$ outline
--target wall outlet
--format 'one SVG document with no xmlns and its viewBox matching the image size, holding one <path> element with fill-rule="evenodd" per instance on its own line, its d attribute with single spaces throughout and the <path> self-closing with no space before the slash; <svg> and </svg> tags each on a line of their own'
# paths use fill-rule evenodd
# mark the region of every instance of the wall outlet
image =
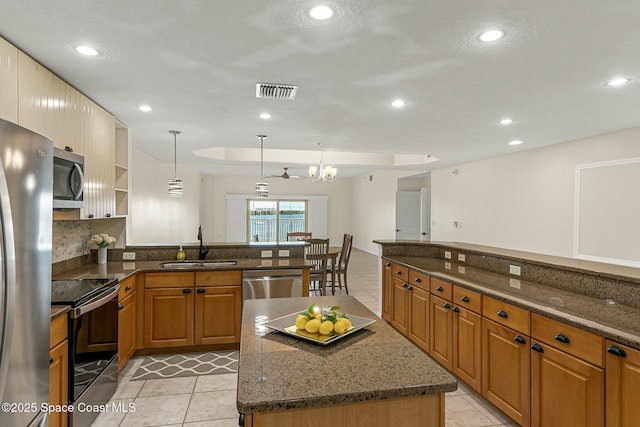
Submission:
<svg viewBox="0 0 640 427">
<path fill-rule="evenodd" d="M 514 265 L 510 265 L 509 270 L 510 274 L 520 276 L 521 274 L 521 267 L 519 266 Z"/>
<path fill-rule="evenodd" d="M 445 262 L 445 269 L 446 269 L 450 270 L 451 268 L 451 263 L 449 262 Z"/>
<path fill-rule="evenodd" d="M 278 256 L 281 257 L 285 257 L 285 258 L 290 256 L 289 254 L 289 250 L 279 250 L 278 252 Z"/>
<path fill-rule="evenodd" d="M 520 280 L 511 278 L 510 281 L 510 287 L 517 289 L 519 289 L 521 288 L 521 284 Z"/>
<path fill-rule="evenodd" d="M 466 270 L 465 267 L 461 266 L 458 266 L 458 272 L 461 274 L 465 274 Z"/>
<path fill-rule="evenodd" d="M 466 258 L 465 254 L 458 254 L 458 261 L 463 262 L 465 262 Z"/>
<path fill-rule="evenodd" d="M 123 271 L 124 270 L 133 270 L 137 267 L 135 267 L 135 262 L 126 262 L 122 264 Z"/>
<path fill-rule="evenodd" d="M 451 259 L 452 255 L 451 257 L 451 252 L 449 251 L 445 251 L 444 254 L 445 259 Z"/>
<path fill-rule="evenodd" d="M 125 260 L 134 260 L 136 259 L 135 254 L 135 252 L 123 252 L 122 255 L 122 259 Z"/>
<path fill-rule="evenodd" d="M 271 258 L 273 255 L 273 251 L 269 250 L 265 250 L 261 251 L 261 257 L 264 258 Z"/>
</svg>

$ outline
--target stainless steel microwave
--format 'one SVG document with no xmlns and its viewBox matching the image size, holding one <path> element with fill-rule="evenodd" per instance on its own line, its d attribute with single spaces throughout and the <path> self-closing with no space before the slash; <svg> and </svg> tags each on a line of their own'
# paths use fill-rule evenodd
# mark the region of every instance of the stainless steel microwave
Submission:
<svg viewBox="0 0 640 427">
<path fill-rule="evenodd" d="M 54 147 L 53 182 L 53 209 L 65 209 L 82 208 L 84 205 L 83 188 L 84 184 L 84 157 L 73 152 Z"/>
</svg>

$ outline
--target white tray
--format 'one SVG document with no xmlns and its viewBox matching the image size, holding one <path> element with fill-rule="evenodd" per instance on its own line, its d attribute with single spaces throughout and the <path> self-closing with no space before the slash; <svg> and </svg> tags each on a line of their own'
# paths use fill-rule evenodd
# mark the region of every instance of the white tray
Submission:
<svg viewBox="0 0 640 427">
<path fill-rule="evenodd" d="M 311 334 L 303 330 L 298 330 L 295 325 L 295 319 L 303 310 L 280 317 L 264 323 L 266 327 L 300 339 L 312 342 L 321 345 L 327 345 L 352 334 L 357 331 L 369 325 L 373 324 L 375 320 L 347 314 L 344 315 L 351 321 L 351 328 L 340 334 L 327 335 Z"/>
</svg>

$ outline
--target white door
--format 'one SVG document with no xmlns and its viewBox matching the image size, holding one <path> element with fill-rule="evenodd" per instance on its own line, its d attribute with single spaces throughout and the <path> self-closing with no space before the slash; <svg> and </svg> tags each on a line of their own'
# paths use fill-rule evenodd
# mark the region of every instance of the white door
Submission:
<svg viewBox="0 0 640 427">
<path fill-rule="evenodd" d="M 421 222 L 420 239 L 424 241 L 426 240 L 430 240 L 430 188 L 422 188 L 420 192 L 421 198 Z"/>
<path fill-rule="evenodd" d="M 398 191 L 396 194 L 396 240 L 420 240 L 421 224 L 420 216 L 421 208 L 421 193 L 417 191 Z"/>
</svg>

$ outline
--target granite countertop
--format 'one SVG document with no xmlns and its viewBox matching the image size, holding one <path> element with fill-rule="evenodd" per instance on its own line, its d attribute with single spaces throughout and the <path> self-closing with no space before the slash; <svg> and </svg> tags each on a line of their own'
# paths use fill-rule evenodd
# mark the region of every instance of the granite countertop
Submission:
<svg viewBox="0 0 640 427">
<path fill-rule="evenodd" d="M 238 258 L 236 265 L 229 265 L 185 268 L 181 267 L 177 268 L 168 268 L 158 266 L 164 262 L 180 262 L 175 260 L 137 261 L 111 262 L 104 264 L 87 264 L 77 268 L 58 274 L 53 277 L 54 280 L 63 279 L 100 278 L 113 277 L 121 280 L 133 274 L 141 272 L 198 271 L 225 270 L 245 270 L 262 269 L 267 270 L 274 269 L 287 269 L 310 268 L 310 264 L 302 258 L 280 258 L 264 259 Z M 203 262 L 223 261 L 221 260 L 207 259 Z"/>
<path fill-rule="evenodd" d="M 640 349 L 640 309 L 619 303 L 612 299 L 600 299 L 523 280 L 516 280 L 511 277 L 436 258 L 401 256 L 382 256 L 387 260 L 417 269 L 430 275 L 479 292 L 497 299 L 505 301 L 558 321 L 584 329 L 631 347 Z"/>
<path fill-rule="evenodd" d="M 61 305 L 53 305 L 55 306 L 51 306 L 51 320 L 52 320 L 62 315 L 67 313 L 71 310 L 71 306 L 67 305 L 59 306 Z"/>
<path fill-rule="evenodd" d="M 243 311 L 238 379 L 237 408 L 240 413 L 248 413 L 384 399 L 449 392 L 458 388 L 454 377 L 404 337 L 351 296 L 327 296 L 319 297 L 252 300 L 245 301 Z M 339 311 L 376 320 L 373 324 L 353 334 L 326 346 L 319 345 L 280 333 L 270 333 L 263 335 L 256 331 L 254 318 L 261 314 L 273 319 L 299 311 L 303 311 L 313 302 L 322 305 L 337 305 L 341 307 Z"/>
</svg>

